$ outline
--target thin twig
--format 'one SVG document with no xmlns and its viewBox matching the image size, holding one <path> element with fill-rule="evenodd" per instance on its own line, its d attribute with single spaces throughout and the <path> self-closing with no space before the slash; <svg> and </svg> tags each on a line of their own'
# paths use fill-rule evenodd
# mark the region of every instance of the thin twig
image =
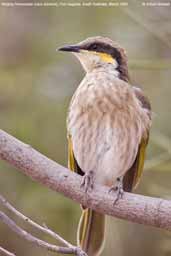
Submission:
<svg viewBox="0 0 171 256">
<path fill-rule="evenodd" d="M 161 22 L 161 18 L 158 14 L 158 8 L 152 8 L 146 7 L 145 9 L 144 5 L 142 8 L 142 1 L 131 0 L 131 5 L 128 5 L 127 8 L 123 8 L 122 10 L 133 20 L 138 24 L 143 27 L 152 35 L 158 39 L 165 45 L 166 49 L 170 50 L 171 48 L 171 44 L 169 34 L 170 36 L 169 29 L 168 31 L 166 24 L 165 26 L 165 22 Z M 169 15 L 165 12 L 165 16 L 163 20 L 169 20 L 170 18 L 170 12 Z M 160 17 L 157 21 L 156 17 Z M 171 2 L 169 1 L 168 1 L 169 3 Z M 159 25 L 160 23 L 160 27 Z"/>
<path fill-rule="evenodd" d="M 66 246 L 70 248 L 74 248 L 72 247 L 74 246 L 65 240 L 63 238 L 53 231 L 46 226 L 47 227 L 44 227 L 38 224 L 20 212 L 16 209 L 1 195 L 0 196 L 0 203 L 12 212 L 18 217 L 28 223 L 32 226 L 41 231 L 51 236 L 62 243 Z"/>
<path fill-rule="evenodd" d="M 2 252 L 3 255 L 10 256 L 17 256 L 15 254 L 8 251 L 2 247 L 0 245 L 0 255 Z"/>
<path fill-rule="evenodd" d="M 36 237 L 29 233 L 25 230 L 21 228 L 12 220 L 4 213 L 1 210 L 0 213 L 0 220 L 4 223 L 12 230 L 21 237 L 28 241 L 37 246 L 45 249 L 49 251 L 58 253 L 67 254 L 73 254 L 81 256 L 86 256 L 86 254 L 79 248 L 75 247 L 71 248 L 63 247 L 48 243 Z"/>
</svg>

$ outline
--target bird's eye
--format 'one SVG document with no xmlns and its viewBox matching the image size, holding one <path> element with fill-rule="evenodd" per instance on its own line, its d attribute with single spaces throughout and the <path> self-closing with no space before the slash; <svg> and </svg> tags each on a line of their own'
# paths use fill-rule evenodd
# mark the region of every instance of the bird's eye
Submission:
<svg viewBox="0 0 171 256">
<path fill-rule="evenodd" d="M 91 47 L 91 50 L 97 50 L 98 46 L 97 44 L 93 44 Z"/>
</svg>

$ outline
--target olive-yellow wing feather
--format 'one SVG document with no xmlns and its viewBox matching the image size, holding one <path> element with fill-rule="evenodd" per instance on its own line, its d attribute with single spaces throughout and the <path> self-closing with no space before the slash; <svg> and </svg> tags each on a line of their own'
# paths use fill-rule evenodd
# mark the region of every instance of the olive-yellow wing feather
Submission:
<svg viewBox="0 0 171 256">
<path fill-rule="evenodd" d="M 144 163 L 145 159 L 146 147 L 148 142 L 148 138 L 142 138 L 142 140 L 139 146 L 138 152 L 135 160 L 133 165 L 132 166 L 128 171 L 124 177 L 124 179 L 123 186 L 125 191 L 132 191 L 132 189 L 134 189 L 139 182 L 143 171 Z"/>
<path fill-rule="evenodd" d="M 149 137 L 149 132 L 148 130 L 148 134 L 145 135 L 141 140 L 136 158 L 132 166 L 125 175 L 123 184 L 125 192 L 126 191 L 132 191 L 136 186 L 138 184 L 142 174 L 144 165 L 146 149 L 148 143 Z M 141 90 L 142 89 L 136 88 L 138 87 L 133 87 L 136 97 L 138 98 L 141 103 L 143 108 L 146 109 L 149 114 L 149 118 L 151 119 L 151 106 L 149 100 L 146 98 Z"/>
<path fill-rule="evenodd" d="M 84 175 L 83 171 L 80 168 L 75 158 L 73 150 L 73 147 L 71 135 L 68 135 L 68 167 L 70 170 L 75 172 L 81 175 Z"/>
</svg>

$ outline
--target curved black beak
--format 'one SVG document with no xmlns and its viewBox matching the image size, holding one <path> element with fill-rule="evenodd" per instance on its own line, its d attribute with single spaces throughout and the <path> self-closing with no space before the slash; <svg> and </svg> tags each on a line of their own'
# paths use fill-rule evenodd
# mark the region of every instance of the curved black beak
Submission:
<svg viewBox="0 0 171 256">
<path fill-rule="evenodd" d="M 58 49 L 58 51 L 74 52 L 79 52 L 80 51 L 80 47 L 76 45 L 67 45 L 69 46 L 65 46 Z"/>
</svg>

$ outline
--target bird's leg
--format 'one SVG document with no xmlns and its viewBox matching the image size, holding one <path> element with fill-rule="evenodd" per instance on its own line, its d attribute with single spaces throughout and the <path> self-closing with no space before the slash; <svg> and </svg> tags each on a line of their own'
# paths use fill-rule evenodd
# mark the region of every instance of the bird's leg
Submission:
<svg viewBox="0 0 171 256">
<path fill-rule="evenodd" d="M 109 194 L 111 191 L 115 191 L 116 193 L 116 199 L 114 201 L 114 205 L 115 205 L 117 201 L 123 197 L 124 190 L 123 189 L 123 175 L 122 177 L 118 177 L 116 180 L 115 186 L 114 184 L 109 190 Z"/>
<path fill-rule="evenodd" d="M 94 181 L 94 172 L 92 171 L 88 171 L 90 172 L 86 172 L 83 177 L 82 179 L 81 186 L 82 187 L 86 188 L 85 189 L 85 192 L 87 192 L 89 188 L 93 189 Z"/>
</svg>

